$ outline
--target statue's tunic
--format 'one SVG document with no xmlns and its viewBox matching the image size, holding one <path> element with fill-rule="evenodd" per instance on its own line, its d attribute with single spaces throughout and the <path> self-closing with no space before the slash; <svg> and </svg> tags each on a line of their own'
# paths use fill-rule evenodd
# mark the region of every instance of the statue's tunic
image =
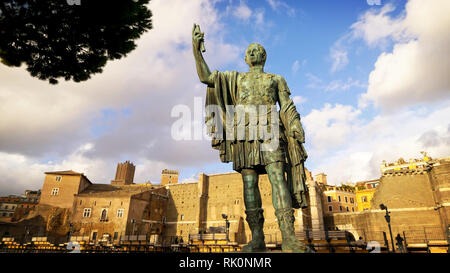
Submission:
<svg viewBox="0 0 450 273">
<path fill-rule="evenodd" d="M 279 86 L 280 80 L 277 80 L 277 75 L 266 73 L 239 73 L 237 79 L 237 89 L 236 106 L 240 105 L 245 106 L 254 106 L 256 117 L 256 139 L 251 139 L 249 135 L 250 125 L 249 113 L 246 113 L 245 119 L 236 120 L 236 127 L 242 122 L 245 127 L 245 140 L 240 140 L 236 137 L 232 144 L 233 169 L 237 171 L 250 168 L 255 169 L 260 173 L 265 173 L 265 166 L 271 163 L 278 162 L 285 162 L 286 158 L 284 152 L 284 141 L 280 134 L 278 134 L 278 144 L 276 148 L 270 151 L 261 147 L 263 143 L 269 144 L 272 140 L 263 138 L 262 132 L 266 132 L 273 133 L 271 124 L 279 126 L 281 122 L 272 120 L 272 108 L 275 107 L 278 100 L 278 91 L 282 90 L 287 93 L 287 89 Z M 260 106 L 264 106 L 266 111 L 261 111 Z M 279 114 L 275 113 L 276 119 L 279 119 Z"/>
<path fill-rule="evenodd" d="M 221 139 L 212 137 L 212 147 L 219 150 L 221 162 L 233 162 L 233 169 L 239 172 L 243 169 L 254 169 L 260 174 L 266 174 L 265 166 L 274 162 L 284 162 L 287 167 L 288 182 L 293 200 L 293 207 L 307 207 L 306 194 L 306 189 L 303 163 L 307 156 L 304 147 L 287 134 L 293 125 L 301 128 L 299 116 L 291 99 L 276 115 L 276 123 L 272 119 L 271 107 L 276 105 L 282 91 L 290 95 L 289 89 L 284 79 L 278 75 L 267 73 L 238 73 L 234 71 L 221 72 L 215 71 L 210 75 L 210 81 L 214 83 L 213 87 L 207 87 L 206 106 L 216 105 L 222 110 L 222 119 L 223 133 Z M 245 120 L 239 119 L 234 116 L 227 116 L 227 105 L 237 106 L 242 105 L 247 106 L 252 105 L 256 106 L 258 116 L 267 115 L 267 130 L 273 132 L 271 125 L 276 124 L 279 128 L 279 145 L 273 150 L 262 149 L 262 145 L 273 140 L 264 140 L 258 131 L 257 139 L 249 138 L 249 126 L 250 122 L 246 113 Z M 226 139 L 227 119 L 234 118 L 233 127 L 245 122 L 245 139 L 240 139 L 236 137 Z M 208 110 L 206 121 L 210 128 L 215 126 L 211 116 L 208 118 Z M 260 112 L 258 106 L 267 106 L 267 112 Z"/>
</svg>

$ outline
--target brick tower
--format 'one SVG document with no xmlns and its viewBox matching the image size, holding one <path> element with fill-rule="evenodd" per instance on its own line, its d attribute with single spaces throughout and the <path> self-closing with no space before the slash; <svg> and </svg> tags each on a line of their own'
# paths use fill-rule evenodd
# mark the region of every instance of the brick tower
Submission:
<svg viewBox="0 0 450 273">
<path fill-rule="evenodd" d="M 134 175 L 135 171 L 135 166 L 132 162 L 127 161 L 123 163 L 118 163 L 116 173 L 115 179 L 110 182 L 112 183 L 110 184 L 119 186 L 122 185 L 128 185 L 133 184 Z"/>
<path fill-rule="evenodd" d="M 179 172 L 174 170 L 169 170 L 165 169 L 162 171 L 161 178 L 161 185 L 164 186 L 172 184 L 177 184 L 178 182 L 178 178 Z"/>
</svg>

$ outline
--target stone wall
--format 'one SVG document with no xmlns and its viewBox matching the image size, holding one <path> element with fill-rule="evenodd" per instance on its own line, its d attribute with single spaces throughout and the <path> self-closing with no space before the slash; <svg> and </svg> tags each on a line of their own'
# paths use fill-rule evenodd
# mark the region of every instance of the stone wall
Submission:
<svg viewBox="0 0 450 273">
<path fill-rule="evenodd" d="M 390 213 L 390 218 L 393 236 L 405 233 L 408 240 L 418 242 L 434 239 L 446 239 L 446 230 L 448 226 L 449 196 L 449 185 L 450 163 L 443 163 L 435 166 L 429 165 L 423 169 L 403 170 L 394 171 L 381 177 L 379 185 L 371 202 L 371 210 L 354 213 L 339 213 L 325 217 L 325 224 L 328 229 L 336 229 L 347 230 L 353 233 L 356 239 L 360 236 L 369 241 L 372 240 L 383 241 L 383 230 L 389 236 L 388 226 L 385 217 L 386 211 L 380 209 L 380 204 L 387 206 Z"/>
<path fill-rule="evenodd" d="M 227 214 L 230 225 L 229 232 L 230 240 L 240 243 L 247 243 L 251 238 L 251 232 L 245 220 L 246 216 L 243 192 L 243 182 L 240 173 L 226 173 L 209 175 L 199 174 L 199 182 L 177 184 L 168 186 L 169 192 L 169 198 L 167 212 L 167 220 L 165 236 L 182 236 L 184 241 L 188 239 L 188 235 L 203 232 L 207 232 L 212 228 L 225 227 L 225 221 L 221 214 Z M 259 185 L 265 217 L 264 230 L 266 237 L 266 242 L 274 242 L 281 241 L 281 236 L 272 203 L 272 191 L 270 182 L 267 175 L 260 175 L 259 180 Z M 296 219 L 295 226 L 297 231 L 312 227 L 312 216 L 310 208 L 296 211 L 295 215 Z M 323 229 L 321 197 L 319 192 L 314 191 L 314 211 L 313 209 L 314 227 L 318 229 Z"/>
</svg>

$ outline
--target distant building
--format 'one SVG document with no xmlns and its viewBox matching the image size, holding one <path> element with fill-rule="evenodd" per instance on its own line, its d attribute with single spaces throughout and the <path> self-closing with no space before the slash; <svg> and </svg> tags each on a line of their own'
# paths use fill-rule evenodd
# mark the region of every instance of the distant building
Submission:
<svg viewBox="0 0 450 273">
<path fill-rule="evenodd" d="M 324 173 L 320 173 L 316 175 L 315 176 L 315 181 L 319 184 L 328 185 L 327 182 L 327 175 Z"/>
<path fill-rule="evenodd" d="M 135 170 L 135 166 L 132 162 L 127 161 L 123 163 L 119 163 L 116 170 L 116 174 L 115 179 L 111 181 L 111 185 L 119 186 L 124 185 L 129 185 L 133 184 Z"/>
<path fill-rule="evenodd" d="M 179 172 L 175 170 L 169 170 L 165 169 L 162 171 L 161 178 L 161 185 L 164 186 L 168 185 L 177 184 L 178 182 L 178 180 Z"/>
<path fill-rule="evenodd" d="M 15 221 L 16 219 L 20 219 L 36 206 L 39 201 L 41 190 L 36 191 L 26 190 L 23 195 L 19 196 L 11 195 L 7 197 L 0 197 L 0 221 L 7 222 Z"/>
<path fill-rule="evenodd" d="M 381 171 L 382 176 L 383 175 L 394 172 L 394 171 L 407 170 L 415 170 L 426 169 L 427 165 L 433 161 L 433 159 L 424 152 L 422 152 L 424 156 L 420 159 L 409 159 L 409 161 L 405 161 L 403 158 L 399 158 L 397 161 L 390 163 L 385 162 L 387 161 L 383 161 L 380 167 Z"/>
<path fill-rule="evenodd" d="M 375 192 L 376 192 L 380 180 L 378 179 L 374 179 L 376 180 L 372 180 L 357 182 L 356 185 L 355 190 L 357 206 L 357 211 L 362 211 L 371 209 L 371 201 Z"/>
<path fill-rule="evenodd" d="M 169 198 L 167 206 L 167 219 L 164 231 L 165 238 L 182 237 L 185 242 L 189 239 L 189 235 L 203 233 L 213 233 L 219 230 L 225 232 L 225 220 L 222 215 L 226 215 L 229 225 L 229 237 L 232 242 L 247 243 L 251 238 L 251 232 L 246 221 L 242 176 L 236 172 L 231 173 L 207 174 L 199 173 L 197 181 L 186 183 L 165 183 L 169 193 Z M 307 184 L 309 191 L 309 208 L 295 211 L 295 231 L 311 230 L 324 231 L 323 222 L 321 195 L 320 189 L 312 179 L 311 175 L 307 170 Z M 266 242 L 281 242 L 281 235 L 272 202 L 272 189 L 267 174 L 259 176 L 259 185 L 264 213 L 264 233 L 266 237 Z M 167 178 L 168 172 L 162 171 Z"/>
<path fill-rule="evenodd" d="M 15 212 L 16 209 L 19 204 L 20 200 L 20 197 L 16 196 L 9 196 L 7 197 L 0 197 L 0 220 L 7 222 L 11 221 Z"/>
<path fill-rule="evenodd" d="M 327 215 L 325 219 L 326 226 L 331 229 L 337 228 L 351 232 L 355 238 L 362 236 L 368 241 L 373 241 L 383 242 L 383 232 L 387 232 L 387 226 L 385 218 L 385 210 L 380 209 L 380 204 L 386 206 L 390 213 L 390 218 L 393 235 L 404 233 L 409 243 L 422 243 L 428 240 L 442 240 L 447 237 L 449 224 L 450 212 L 450 157 L 433 159 L 425 154 L 424 158 L 406 161 L 401 159 L 393 163 L 384 162 L 381 166 L 381 177 L 377 180 L 363 182 L 365 189 L 361 189 L 359 196 L 361 197 L 368 192 L 373 196 L 365 207 L 358 200 L 358 207 L 362 206 L 361 212 Z"/>
<path fill-rule="evenodd" d="M 81 193 L 75 195 L 71 218 L 73 236 L 82 236 L 94 241 L 104 238 L 109 238 L 110 242 L 117 242 L 124 239 L 126 235 L 136 236 L 140 236 L 153 241 L 158 241 L 163 229 L 163 224 L 167 199 L 167 190 L 163 187 L 159 187 L 148 184 L 140 184 L 117 186 L 102 184 L 92 184 Z"/>
<path fill-rule="evenodd" d="M 338 186 L 334 185 L 326 185 L 322 184 L 324 214 L 327 215 L 338 213 L 353 212 L 357 211 L 357 206 L 356 199 L 355 188 L 351 186 L 345 185 Z"/>
<path fill-rule="evenodd" d="M 73 204 L 74 199 L 74 195 L 79 194 L 93 183 L 82 173 L 75 172 L 71 170 L 67 171 L 60 171 L 46 172 L 43 186 L 41 192 L 40 205 L 46 205 L 63 208 L 71 208 Z"/>
</svg>

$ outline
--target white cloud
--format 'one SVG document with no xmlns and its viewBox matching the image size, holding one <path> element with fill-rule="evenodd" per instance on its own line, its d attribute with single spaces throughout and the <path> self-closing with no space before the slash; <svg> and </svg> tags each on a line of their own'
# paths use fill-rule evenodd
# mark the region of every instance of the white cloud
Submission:
<svg viewBox="0 0 450 273">
<path fill-rule="evenodd" d="M 152 0 L 150 4 L 154 28 L 137 40 L 138 47 L 125 58 L 108 63 L 102 73 L 83 83 L 61 82 L 56 87 L 32 77 L 22 68 L 11 68 L 0 65 L 0 100 L 3 104 L 0 108 L 0 173 L 9 172 L 10 176 L 0 178 L 0 189 L 10 189 L 15 192 L 31 188 L 40 187 L 43 180 L 43 172 L 61 168 L 84 172 L 97 183 L 110 183 L 117 163 L 128 159 L 137 164 L 136 181 L 140 182 L 150 179 L 159 179 L 161 168 L 180 168 L 220 159 L 207 141 L 179 143 L 170 139 L 170 127 L 174 120 L 170 115 L 171 107 L 180 103 L 191 105 L 193 96 L 203 96 L 207 88 L 199 83 L 192 54 L 191 33 L 193 22 L 200 24 L 205 35 L 206 58 L 211 69 L 237 62 L 242 54 L 237 46 L 225 43 L 219 29 L 223 28 L 216 10 L 210 2 L 205 0 L 191 1 L 178 0 L 168 1 Z M 104 109 L 118 113 L 127 108 L 130 114 L 117 116 L 112 127 L 98 136 L 91 131 L 104 116 Z M 177 10 L 177 16 L 173 16 L 173 10 Z M 86 147 L 82 152 L 77 147 Z M 44 159 L 48 159 L 45 164 L 40 162 Z M 91 143 L 90 148 L 85 143 Z"/>
<path fill-rule="evenodd" d="M 311 148 L 308 152 L 309 158 L 307 164 L 314 163 L 313 173 L 326 172 L 332 184 L 351 181 L 352 182 L 380 177 L 380 165 L 383 160 L 392 162 L 401 157 L 407 159 L 420 157 L 420 151 L 426 151 L 433 157 L 441 157 L 450 155 L 450 122 L 444 121 L 442 117 L 450 116 L 450 108 L 447 102 L 431 110 L 426 108 L 406 111 L 389 114 L 380 114 L 369 120 L 363 119 L 361 111 L 348 106 L 337 105 L 333 107 L 327 105 L 320 110 L 314 110 L 303 119 L 307 143 L 311 143 Z"/>
<path fill-rule="evenodd" d="M 278 12 L 282 9 L 284 9 L 289 16 L 294 16 L 296 12 L 294 8 L 291 7 L 286 3 L 280 0 L 266 0 L 267 2 L 273 10 Z"/>
<path fill-rule="evenodd" d="M 350 77 L 346 79 L 348 80 L 346 81 L 338 80 L 334 80 L 327 84 L 324 88 L 325 91 L 343 91 L 348 90 L 351 88 L 367 88 L 367 85 L 362 83 L 358 80 L 354 80 Z"/>
<path fill-rule="evenodd" d="M 256 10 L 254 14 L 255 18 L 255 23 L 258 25 L 263 25 L 264 23 L 264 10 L 258 10 L 257 12 Z"/>
<path fill-rule="evenodd" d="M 402 40 L 406 35 L 403 23 L 403 15 L 398 18 L 391 18 L 388 14 L 395 10 L 395 7 L 391 4 L 385 4 L 378 13 L 377 10 L 370 10 L 363 14 L 356 23 L 352 24 L 350 28 L 352 29 L 352 34 L 354 38 L 362 38 L 366 41 L 368 45 L 373 47 L 378 46 L 385 47 L 389 41 L 388 38 L 392 38 L 396 40 Z"/>
<path fill-rule="evenodd" d="M 387 111 L 394 111 L 406 106 L 442 100 L 450 97 L 450 79 L 448 75 L 450 68 L 450 18 L 447 13 L 450 8 L 450 2 L 445 0 L 431 1 L 410 0 L 406 6 L 406 14 L 398 18 L 391 19 L 388 14 L 389 8 L 382 9 L 379 13 L 369 12 L 364 15 L 361 20 L 352 26 L 357 36 L 363 37 L 369 45 L 375 45 L 389 38 L 396 42 L 391 53 L 385 52 L 379 56 L 374 69 L 369 76 L 369 85 L 366 93 L 361 96 L 360 103 L 361 108 L 371 103 Z"/>
<path fill-rule="evenodd" d="M 87 155 L 89 151 L 95 150 L 95 146 L 91 143 L 86 143 L 77 148 L 74 152 L 68 155 L 59 162 L 47 161 L 49 162 L 41 162 L 37 159 L 18 154 L 13 154 L 0 152 L 0 172 L 3 176 L 0 180 L 0 195 L 15 194 L 20 194 L 26 189 L 41 189 L 45 175 L 44 173 L 50 171 L 58 171 L 71 170 L 84 173 L 92 183 L 107 184 L 114 179 L 117 162 L 111 159 L 107 160 L 98 158 L 91 158 Z M 173 166 L 163 162 L 149 160 L 145 158 L 135 158 L 131 161 L 136 164 L 136 172 L 134 178 L 134 183 L 143 183 L 149 181 L 153 183 L 160 183 L 160 178 L 161 170 L 174 168 Z"/>
<path fill-rule="evenodd" d="M 331 71 L 333 73 L 342 69 L 349 63 L 347 50 L 343 48 L 338 45 L 336 45 L 330 48 L 330 56 L 332 60 L 332 64 Z"/>
<path fill-rule="evenodd" d="M 311 73 L 306 73 L 305 76 L 308 80 L 307 88 L 317 89 L 318 88 L 322 88 L 323 86 L 322 82 L 323 82 L 320 78 L 315 75 Z"/>
<path fill-rule="evenodd" d="M 292 71 L 295 75 L 298 70 L 300 65 L 298 60 L 297 60 L 293 63 L 292 67 Z"/>
<path fill-rule="evenodd" d="M 242 1 L 238 4 L 240 5 L 235 8 L 234 7 L 233 15 L 238 18 L 242 20 L 249 20 L 252 15 L 252 12 L 248 6 Z"/>
<path fill-rule="evenodd" d="M 361 83 L 361 81 L 352 79 L 353 78 L 349 77 L 345 81 L 340 79 L 329 81 L 331 82 L 325 83 L 324 83 L 322 79 L 310 73 L 306 73 L 305 75 L 308 80 L 308 84 L 306 86 L 307 88 L 316 89 L 320 89 L 324 91 L 344 91 L 348 90 L 352 88 L 364 89 L 367 88 L 367 84 Z"/>
<path fill-rule="evenodd" d="M 317 151 L 317 155 L 322 155 L 331 147 L 337 147 L 348 142 L 348 136 L 352 131 L 353 121 L 360 115 L 361 111 L 351 106 L 338 104 L 334 106 L 327 103 L 321 110 L 314 109 L 302 119 L 305 127 L 306 134 L 308 141 L 312 146 L 315 151 Z"/>
<path fill-rule="evenodd" d="M 361 16 L 358 21 L 351 26 L 351 31 L 338 40 L 329 51 L 333 59 L 332 72 L 343 68 L 348 63 L 347 52 L 348 43 L 358 39 L 363 39 L 369 47 L 377 47 L 385 50 L 390 43 L 394 42 L 391 52 L 383 52 L 377 59 L 374 69 L 369 75 L 367 92 L 362 94 L 357 108 L 350 106 L 337 105 L 333 107 L 329 104 L 320 110 L 314 109 L 304 119 L 309 158 L 306 165 L 313 164 L 313 173 L 326 172 L 331 183 L 353 182 L 380 177 L 380 163 L 384 160 L 392 162 L 401 157 L 407 159 L 420 157 L 420 151 L 425 151 L 433 157 L 441 157 L 450 155 L 450 123 L 447 118 L 450 114 L 450 80 L 448 76 L 450 55 L 450 18 L 447 14 L 450 9 L 450 1 L 430 1 L 410 0 L 406 5 L 406 10 L 396 17 L 391 15 L 394 7 L 389 4 L 378 10 L 370 10 Z M 326 84 L 319 78 L 310 73 L 308 88 L 324 88 L 330 90 L 344 90 L 352 87 L 364 88 L 365 84 L 348 78 L 347 82 L 338 80 Z M 372 102 L 384 111 L 373 116 L 366 106 Z"/>
<path fill-rule="evenodd" d="M 300 96 L 293 96 L 292 99 L 295 105 L 301 106 L 301 105 L 307 101 L 307 98 Z"/>
</svg>

